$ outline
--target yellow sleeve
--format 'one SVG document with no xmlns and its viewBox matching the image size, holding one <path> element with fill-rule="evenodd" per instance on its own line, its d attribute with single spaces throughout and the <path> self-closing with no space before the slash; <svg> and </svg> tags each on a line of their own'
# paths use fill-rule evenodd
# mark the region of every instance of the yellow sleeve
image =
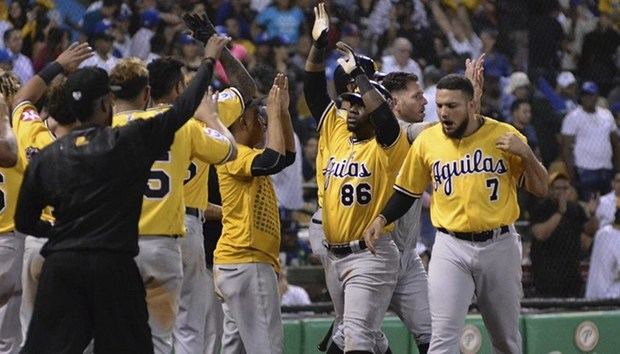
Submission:
<svg viewBox="0 0 620 354">
<path fill-rule="evenodd" d="M 320 119 L 317 128 L 320 137 L 324 140 L 327 151 L 331 149 L 332 142 L 340 143 L 341 139 L 348 139 L 351 135 L 347 128 L 346 120 L 348 115 L 348 111 L 337 109 L 333 101 L 327 106 Z"/>
<path fill-rule="evenodd" d="M 256 149 L 252 149 L 246 146 L 238 145 L 238 149 L 237 158 L 222 165 L 217 168 L 222 170 L 222 172 L 227 173 L 234 176 L 243 177 L 252 177 L 252 163 L 255 157 L 261 154 L 263 150 Z"/>
<path fill-rule="evenodd" d="M 524 180 L 524 170 L 525 170 L 523 165 L 522 158 L 516 155 L 512 154 L 508 154 L 508 158 L 510 166 L 509 167 L 509 171 L 514 180 L 517 181 L 517 184 L 520 188 L 523 184 Z M 510 132 L 514 134 L 526 144 L 527 144 L 527 138 L 517 130 L 511 127 Z"/>
<path fill-rule="evenodd" d="M 54 141 L 53 135 L 40 117 L 36 108 L 30 101 L 23 101 L 16 106 L 12 114 L 12 120 L 13 130 L 16 137 L 19 155 L 26 160 L 30 160 L 39 150 L 50 144 Z"/>
<path fill-rule="evenodd" d="M 218 113 L 221 121 L 226 127 L 230 127 L 243 113 L 245 109 L 245 106 L 243 98 L 240 92 L 235 88 L 230 87 L 226 89 L 219 93 L 218 100 Z"/>
<path fill-rule="evenodd" d="M 423 155 L 424 151 L 423 139 L 418 137 L 409 150 L 398 175 L 394 187 L 395 189 L 412 197 L 420 197 L 425 190 L 430 180 L 430 168 L 426 162 Z"/>
<path fill-rule="evenodd" d="M 232 154 L 233 146 L 230 140 L 216 131 L 204 126 L 199 122 L 193 119 L 188 123 L 190 126 L 190 130 L 192 146 L 192 158 L 196 158 L 206 163 L 213 164 L 220 164 L 228 161 Z"/>
</svg>

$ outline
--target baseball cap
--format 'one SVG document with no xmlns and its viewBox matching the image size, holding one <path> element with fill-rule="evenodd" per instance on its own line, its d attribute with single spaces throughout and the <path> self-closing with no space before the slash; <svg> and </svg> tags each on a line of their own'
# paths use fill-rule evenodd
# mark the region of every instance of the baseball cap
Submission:
<svg viewBox="0 0 620 354">
<path fill-rule="evenodd" d="M 359 92 L 346 92 L 339 95 L 338 99 L 340 102 L 344 101 L 348 101 L 352 103 L 357 104 L 364 106 L 363 99 Z M 376 81 L 370 80 L 370 82 L 379 92 L 386 100 L 392 98 L 390 92 L 382 85 Z"/>
<path fill-rule="evenodd" d="M 556 84 L 561 87 L 565 88 L 574 83 L 576 83 L 576 79 L 572 72 L 566 71 L 562 71 L 558 76 L 556 80 Z"/>
<path fill-rule="evenodd" d="M 548 182 L 550 186 L 555 180 L 562 178 L 570 181 L 570 178 L 567 173 L 563 170 L 558 170 L 554 172 L 552 172 L 549 176 L 549 180 Z"/>
<path fill-rule="evenodd" d="M 581 93 L 583 94 L 596 95 L 599 93 L 599 89 L 597 84 L 592 81 L 587 81 L 582 84 L 581 89 Z"/>
<path fill-rule="evenodd" d="M 141 14 L 141 26 L 143 27 L 150 28 L 154 27 L 158 25 L 160 20 L 160 12 L 154 9 L 150 9 L 145 11 Z"/>
<path fill-rule="evenodd" d="M 189 35 L 184 33 L 183 33 L 179 36 L 178 41 L 179 45 L 183 45 L 196 44 L 195 40 Z"/>
<path fill-rule="evenodd" d="M 529 86 L 531 84 L 529 78 L 526 73 L 522 72 L 515 72 L 509 77 L 509 82 L 506 88 L 506 92 L 512 94 L 517 88 L 525 86 Z"/>
<path fill-rule="evenodd" d="M 112 23 L 108 20 L 103 20 L 98 22 L 95 26 L 91 35 L 93 39 L 98 39 L 100 38 L 112 40 L 114 38 L 111 31 L 112 29 Z"/>
<path fill-rule="evenodd" d="M 110 92 L 110 86 L 108 74 L 105 70 L 97 67 L 86 67 L 77 70 L 67 78 L 65 86 L 65 95 L 69 103 L 71 112 L 79 119 L 88 118 L 83 116 L 84 107 L 90 104 L 96 99 Z"/>
<path fill-rule="evenodd" d="M 615 102 L 610 106 L 610 110 L 614 116 L 619 113 L 620 113 L 620 102 Z"/>
</svg>

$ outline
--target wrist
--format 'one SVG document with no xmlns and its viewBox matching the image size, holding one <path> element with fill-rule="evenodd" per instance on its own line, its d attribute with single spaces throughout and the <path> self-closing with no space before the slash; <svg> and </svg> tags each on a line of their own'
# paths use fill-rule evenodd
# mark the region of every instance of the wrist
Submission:
<svg viewBox="0 0 620 354">
<path fill-rule="evenodd" d="M 202 58 L 202 63 L 210 63 L 211 65 L 215 65 L 216 61 L 216 59 L 210 56 L 209 56 Z"/>
<path fill-rule="evenodd" d="M 58 75 L 62 74 L 64 71 L 64 69 L 62 65 L 56 61 L 53 61 L 45 66 L 37 75 L 47 84 L 45 85 L 49 85 L 52 80 Z"/>
<path fill-rule="evenodd" d="M 378 220 L 379 218 L 379 222 L 382 224 L 383 228 L 387 223 L 387 220 L 385 216 L 383 214 L 379 214 L 377 217 Z"/>
</svg>

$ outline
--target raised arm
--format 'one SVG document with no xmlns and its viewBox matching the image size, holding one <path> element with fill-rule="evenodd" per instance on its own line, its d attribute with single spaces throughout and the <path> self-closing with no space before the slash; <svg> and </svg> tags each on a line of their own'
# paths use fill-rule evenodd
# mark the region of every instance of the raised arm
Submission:
<svg viewBox="0 0 620 354">
<path fill-rule="evenodd" d="M 279 73 L 276 78 L 277 85 L 280 89 L 280 91 L 282 98 L 280 101 L 281 106 L 280 109 L 280 116 L 282 120 L 283 127 L 283 131 L 285 142 L 285 149 L 287 157 L 292 153 L 293 159 L 289 165 L 294 162 L 295 150 L 295 142 L 292 121 L 290 114 L 289 107 L 290 102 L 289 91 L 289 83 L 288 78 L 286 75 Z"/>
<path fill-rule="evenodd" d="M 315 20 L 312 31 L 312 36 L 314 41 L 305 64 L 304 87 L 304 95 L 308 106 L 314 118 L 318 124 L 323 113 L 331 101 L 327 93 L 327 81 L 325 75 L 325 63 L 324 59 L 327 43 L 327 35 L 329 28 L 329 18 L 325 9 L 325 3 L 320 3 L 314 8 Z"/>
<path fill-rule="evenodd" d="M 480 113 L 481 102 L 481 98 L 483 93 L 484 81 L 484 61 L 485 55 L 483 52 L 478 59 L 472 60 L 468 58 L 465 63 L 466 68 L 465 72 L 465 76 L 469 79 L 472 84 L 474 88 L 474 109 L 476 113 Z"/>
<path fill-rule="evenodd" d="M 12 167 L 16 165 L 17 161 L 17 145 L 15 136 L 12 131 L 10 123 L 8 106 L 3 95 L 0 92 L 0 167 Z"/>
<path fill-rule="evenodd" d="M 345 55 L 338 60 L 338 62 L 348 74 L 355 78 L 355 82 L 362 96 L 366 110 L 369 111 L 370 120 L 376 128 L 376 139 L 382 147 L 391 147 L 396 141 L 400 133 L 400 127 L 397 120 L 385 99 L 372 84 L 364 71 L 358 64 L 352 48 L 343 42 L 337 42 L 337 48 Z"/>
<path fill-rule="evenodd" d="M 218 112 L 218 105 L 217 101 L 218 93 L 214 93 L 211 87 L 209 87 L 194 115 L 195 118 L 203 122 L 210 128 L 216 131 L 228 139 L 231 143 L 231 150 L 228 161 L 236 159 L 237 154 L 237 149 L 236 142 L 233 136 L 220 120 Z"/>
<path fill-rule="evenodd" d="M 76 70 L 80 63 L 89 58 L 93 55 L 92 50 L 87 43 L 80 43 L 74 42 L 63 52 L 58 56 L 56 60 L 45 66 L 45 68 L 35 75 L 23 85 L 15 95 L 13 103 L 15 108 L 20 102 L 28 101 L 35 103 L 44 95 L 48 85 L 59 74 L 72 72 Z"/>
<path fill-rule="evenodd" d="M 267 98 L 267 114 L 268 118 L 266 140 L 266 145 L 264 150 L 261 154 L 256 156 L 252 162 L 251 172 L 253 176 L 260 176 L 271 175 L 280 172 L 284 167 L 283 161 L 286 153 L 282 119 L 281 116 L 281 104 L 282 94 L 281 89 L 277 85 L 278 78 L 276 77 Z"/>
<path fill-rule="evenodd" d="M 449 34 L 454 32 L 452 26 L 449 21 L 444 11 L 441 7 L 439 0 L 431 0 L 430 3 L 431 11 L 435 20 L 443 33 L 447 36 Z"/>
<path fill-rule="evenodd" d="M 242 96 L 246 104 L 256 95 L 257 90 L 255 82 L 241 62 L 235 57 L 232 54 L 228 48 L 224 48 L 220 59 L 225 69 L 231 85 L 238 89 Z M 192 32 L 194 37 L 205 44 L 211 36 L 217 33 L 216 29 L 206 15 L 200 16 L 196 14 L 185 14 L 183 19 Z"/>
<path fill-rule="evenodd" d="M 223 48 L 230 40 L 230 38 L 217 35 L 213 35 L 209 40 L 206 47 L 203 62 L 187 87 L 184 91 L 175 101 L 170 109 L 152 119 L 154 128 L 149 134 L 153 134 L 145 140 L 154 144 L 154 153 L 158 152 L 163 148 L 167 148 L 172 142 L 175 132 L 192 117 L 199 105 L 211 81 L 213 72 L 214 64 L 220 56 Z"/>
</svg>

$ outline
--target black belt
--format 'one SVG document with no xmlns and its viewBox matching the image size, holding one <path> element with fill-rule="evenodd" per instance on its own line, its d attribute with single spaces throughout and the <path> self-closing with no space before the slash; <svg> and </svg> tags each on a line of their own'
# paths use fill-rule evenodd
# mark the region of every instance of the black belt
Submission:
<svg viewBox="0 0 620 354">
<path fill-rule="evenodd" d="M 323 221 L 319 220 L 313 218 L 311 219 L 312 223 L 321 225 L 323 223 L 321 222 Z"/>
<path fill-rule="evenodd" d="M 364 250 L 367 248 L 366 244 L 364 240 L 356 240 L 350 242 L 347 244 L 329 244 L 325 241 L 323 241 L 323 245 L 331 252 L 335 255 L 341 256 L 345 256 L 354 253 Z"/>
<path fill-rule="evenodd" d="M 438 231 L 448 234 L 456 238 L 467 241 L 478 242 L 483 242 L 488 240 L 492 238 L 497 230 L 499 229 L 501 234 L 507 233 L 509 230 L 509 226 L 502 226 L 497 229 L 493 229 L 479 232 L 453 232 L 448 230 L 444 228 L 437 228 Z"/>
<path fill-rule="evenodd" d="M 186 207 L 185 209 L 185 213 L 189 215 L 191 215 L 199 218 L 200 216 L 200 210 L 197 208 Z"/>
</svg>

